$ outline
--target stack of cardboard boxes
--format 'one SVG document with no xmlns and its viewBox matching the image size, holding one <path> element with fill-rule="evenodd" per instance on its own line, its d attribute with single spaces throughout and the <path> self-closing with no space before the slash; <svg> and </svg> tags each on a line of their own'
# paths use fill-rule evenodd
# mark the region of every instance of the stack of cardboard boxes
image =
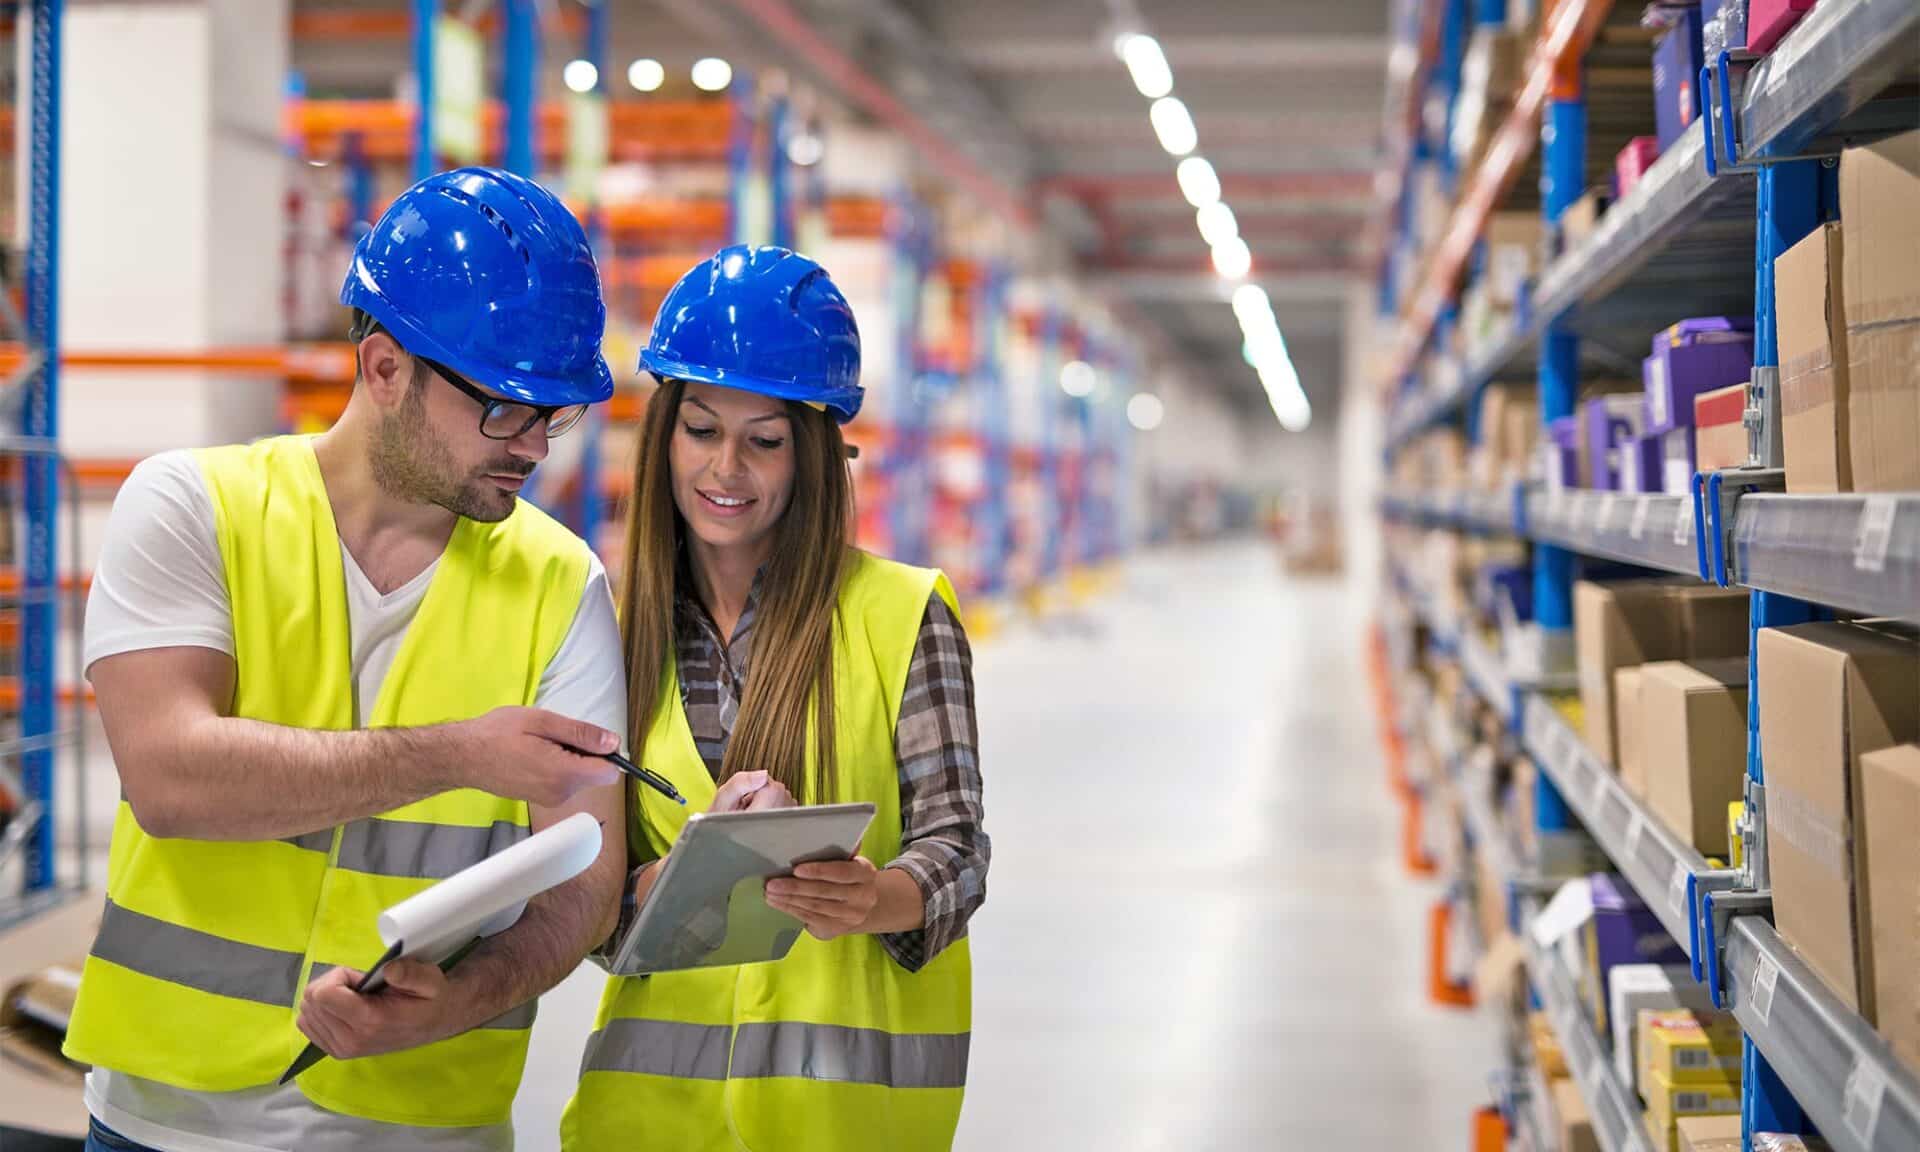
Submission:
<svg viewBox="0 0 1920 1152">
<path fill-rule="evenodd" d="M 1920 213 L 1920 131 L 1844 153 L 1840 166 L 1841 220 L 1817 230 L 1775 260 L 1775 300 L 1778 325 L 1783 435 L 1788 489 L 1793 492 L 1906 491 L 1920 489 L 1920 347 Z"/>
</svg>

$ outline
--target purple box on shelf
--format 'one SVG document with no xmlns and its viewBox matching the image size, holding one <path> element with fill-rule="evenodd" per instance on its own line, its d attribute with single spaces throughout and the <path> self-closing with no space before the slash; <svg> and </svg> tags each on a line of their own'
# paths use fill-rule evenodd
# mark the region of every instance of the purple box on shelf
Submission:
<svg viewBox="0 0 1920 1152">
<path fill-rule="evenodd" d="M 1593 982 L 1589 990 L 1595 999 L 1590 1000 L 1603 1034 L 1609 1030 L 1606 1016 L 1611 969 L 1629 964 L 1689 964 L 1685 948 L 1673 940 L 1657 917 L 1622 878 L 1608 874 L 1596 874 L 1590 877 L 1593 913 L 1588 936 L 1587 974 Z"/>
<path fill-rule="evenodd" d="M 1510 604 L 1517 619 L 1523 622 L 1533 620 L 1532 594 L 1534 577 L 1531 567 L 1500 564 L 1489 564 L 1480 569 L 1476 583 L 1476 608 L 1489 618 L 1499 618 L 1501 601 Z"/>
<path fill-rule="evenodd" d="M 1633 494 L 1650 494 L 1662 492 L 1664 483 L 1664 435 L 1657 433 L 1646 433 L 1631 439 L 1616 449 L 1616 458 L 1620 491 Z"/>
<path fill-rule="evenodd" d="M 1751 377 L 1753 332 L 1751 317 L 1703 317 L 1683 320 L 1653 337 L 1650 356 L 1643 361 L 1643 378 L 1646 394 L 1646 432 L 1663 432 L 1693 424 L 1693 400 L 1697 395 L 1747 381 Z"/>
<path fill-rule="evenodd" d="M 1625 393 L 1600 396 L 1585 402 L 1581 407 L 1580 420 L 1586 438 L 1584 446 L 1590 474 L 1582 477 L 1587 486 L 1599 490 L 1618 490 L 1618 479 L 1614 465 L 1614 449 L 1640 433 L 1644 414 L 1644 400 L 1639 394 Z"/>
<path fill-rule="evenodd" d="M 1701 14 L 1697 7 L 1672 10 L 1674 21 L 1656 45 L 1653 60 L 1653 81 L 1657 135 L 1662 153 L 1672 145 L 1697 116 L 1696 88 L 1703 57 Z"/>
</svg>

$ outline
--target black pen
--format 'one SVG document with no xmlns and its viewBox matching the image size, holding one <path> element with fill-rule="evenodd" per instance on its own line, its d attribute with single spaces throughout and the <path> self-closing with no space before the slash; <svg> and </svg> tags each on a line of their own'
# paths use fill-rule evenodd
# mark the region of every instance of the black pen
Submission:
<svg viewBox="0 0 1920 1152">
<path fill-rule="evenodd" d="M 599 755 L 620 769 L 624 773 L 647 785 L 674 802 L 683 806 L 687 803 L 683 795 L 665 778 L 649 770 L 639 766 L 616 751 Z"/>
<path fill-rule="evenodd" d="M 403 955 L 404 941 L 396 941 L 377 962 L 348 987 L 357 994 L 374 994 L 386 987 L 385 972 L 386 966 Z M 310 1042 L 277 1081 L 277 1086 L 284 1086 L 325 1058 L 326 1054 L 317 1044 Z M 442 972 L 448 972 L 469 954 L 481 943 L 482 938 L 475 937 L 438 964 Z"/>
</svg>

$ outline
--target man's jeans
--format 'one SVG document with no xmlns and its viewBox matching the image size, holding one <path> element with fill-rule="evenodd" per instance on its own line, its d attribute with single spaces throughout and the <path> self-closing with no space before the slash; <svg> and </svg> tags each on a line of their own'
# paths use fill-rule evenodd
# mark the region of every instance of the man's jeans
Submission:
<svg viewBox="0 0 1920 1152">
<path fill-rule="evenodd" d="M 90 1117 L 89 1131 L 84 1147 L 84 1152 L 156 1152 L 149 1147 L 139 1144 L 122 1136 Z"/>
</svg>

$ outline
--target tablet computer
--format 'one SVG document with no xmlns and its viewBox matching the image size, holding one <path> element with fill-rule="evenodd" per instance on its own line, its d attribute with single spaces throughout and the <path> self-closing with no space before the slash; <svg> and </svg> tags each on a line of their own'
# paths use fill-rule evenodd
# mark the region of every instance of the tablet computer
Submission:
<svg viewBox="0 0 1920 1152">
<path fill-rule="evenodd" d="M 616 954 L 611 971 L 622 976 L 702 967 L 767 962 L 785 957 L 804 928 L 800 921 L 767 905 L 763 885 L 768 878 L 790 875 L 800 863 L 852 859 L 876 810 L 870 802 L 698 815 L 689 817 L 638 915 Z"/>
</svg>

